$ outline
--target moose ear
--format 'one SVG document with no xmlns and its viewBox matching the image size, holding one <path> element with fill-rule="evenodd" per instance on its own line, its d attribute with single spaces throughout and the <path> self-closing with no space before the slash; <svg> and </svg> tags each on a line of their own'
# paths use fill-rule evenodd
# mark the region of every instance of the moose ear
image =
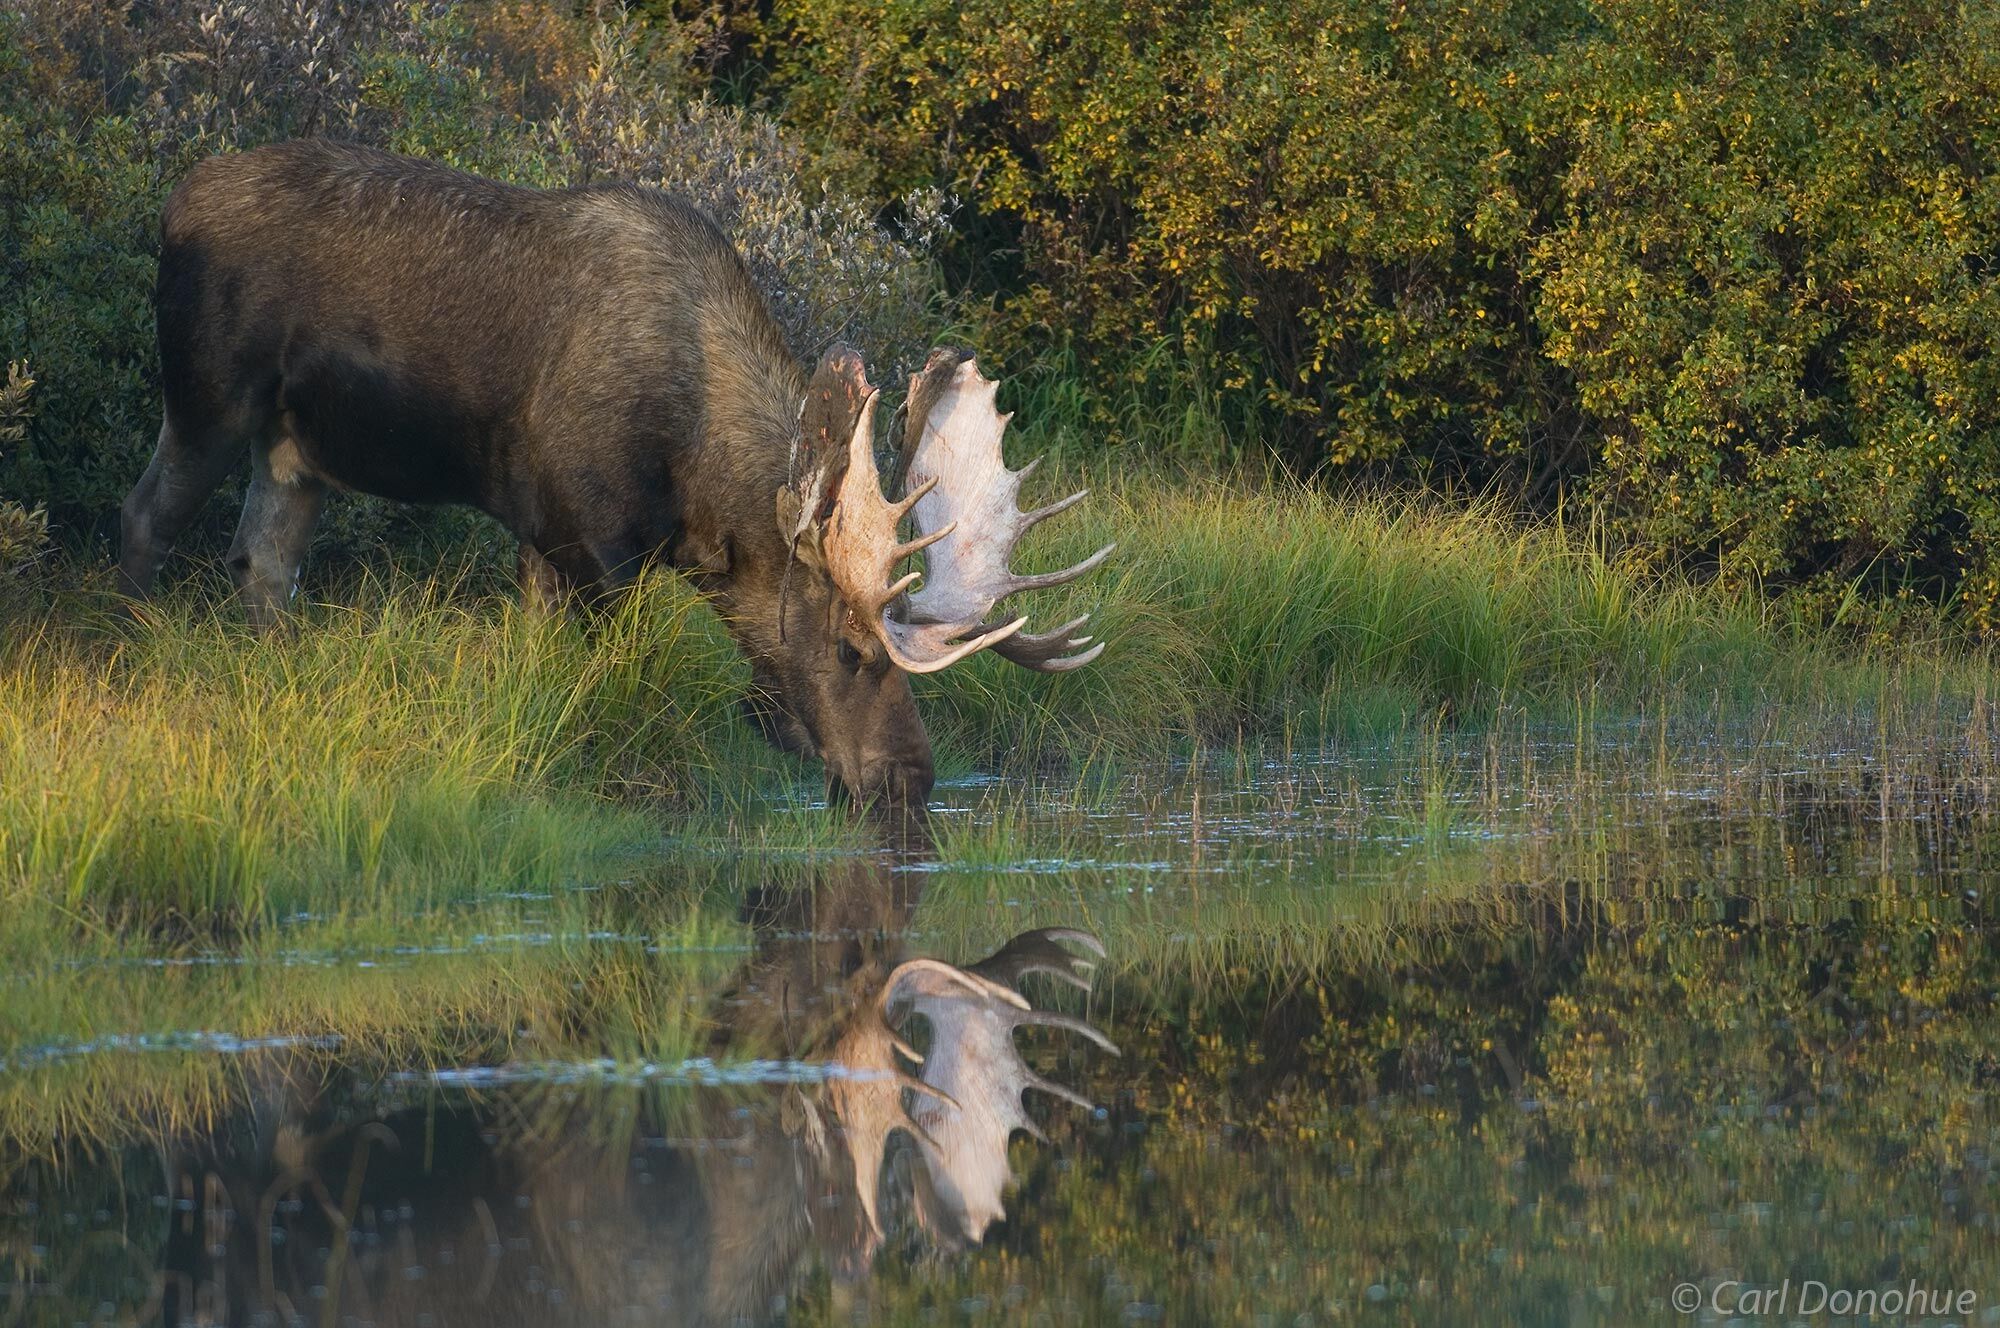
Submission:
<svg viewBox="0 0 2000 1328">
<path fill-rule="evenodd" d="M 820 565 L 819 534 L 831 513 L 845 476 L 850 455 L 849 443 L 864 406 L 872 394 L 860 354 L 842 343 L 826 350 L 812 376 L 799 409 L 798 428 L 788 465 L 788 482 L 778 490 L 776 512 L 777 524 L 791 554 Z"/>
</svg>

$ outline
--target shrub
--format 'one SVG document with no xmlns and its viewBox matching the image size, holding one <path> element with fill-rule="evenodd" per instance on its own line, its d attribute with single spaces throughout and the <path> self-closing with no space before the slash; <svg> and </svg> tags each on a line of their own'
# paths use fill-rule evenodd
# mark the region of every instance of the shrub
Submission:
<svg viewBox="0 0 2000 1328">
<path fill-rule="evenodd" d="M 1653 5 L 1607 9 L 1601 28 L 1567 50 L 1547 111 L 1567 139 L 1561 210 L 1526 259 L 1549 357 L 1568 372 L 1599 437 L 1599 489 L 1630 534 L 1666 550 L 1701 550 L 1732 580 L 1805 581 L 1831 606 L 1857 582 L 1888 606 L 1913 593 L 1957 599 L 1969 623 L 2000 629 L 2000 198 L 1993 172 L 2000 140 L 2000 23 L 1987 7 L 1763 3 L 1715 9 Z"/>
<path fill-rule="evenodd" d="M 950 200 L 938 187 L 915 187 L 900 200 L 893 235 L 855 195 L 811 187 L 811 161 L 766 117 L 689 96 L 676 81 L 660 78 L 661 56 L 649 47 L 637 22 L 627 20 L 596 29 L 590 66 L 551 125 L 569 179 L 608 177 L 646 182 L 691 197 L 732 235 L 799 357 L 809 360 L 838 338 L 869 348 L 873 378 L 887 383 L 916 370 L 934 339 L 934 276 L 926 257 L 945 234 Z"/>
<path fill-rule="evenodd" d="M 918 358 L 936 301 L 928 252 L 943 220 L 942 196 L 928 192 L 903 210 L 913 223 L 892 237 L 858 204 L 813 185 L 810 163 L 763 118 L 694 101 L 682 72 L 702 29 L 577 22 L 528 5 L 460 5 L 449 1 L 341 6 L 326 0 L 199 0 L 133 7 L 82 0 L 32 0 L 27 9 L 0 13 L 0 289 L 0 343 L 28 357 L 44 381 L 24 444 L 0 464 L 0 490 L 46 506 L 52 525 L 72 536 L 111 535 L 118 502 L 143 468 L 159 423 L 150 300 L 160 207 L 170 189 L 202 155 L 295 136 L 324 134 L 384 145 L 525 184 L 548 186 L 608 177 L 642 180 L 694 194 L 742 247 L 792 342 L 803 356 L 837 335 L 860 341 L 882 372 Z M 329 512 L 320 545 L 352 552 L 463 529 L 473 519 L 350 499 Z M 200 537 L 219 538 L 238 490 L 213 506 Z"/>
<path fill-rule="evenodd" d="M 1570 7 L 1544 3 L 1442 8 L 1418 17 L 1379 0 L 1317 0 L 1281 7 L 1245 0 L 1209 4 L 923 0 L 881 8 L 856 0 L 781 0 L 769 42 L 787 115 L 806 136 L 838 143 L 861 181 L 890 191 L 950 180 L 982 214 L 988 244 L 1021 247 L 1025 266 L 1010 286 L 1008 333 L 1070 337 L 1099 383 L 1126 379 L 1128 349 L 1168 339 L 1305 465 L 1421 459 L 1448 470 L 1487 457 L 1523 455 L 1556 414 L 1529 389 L 1546 378 L 1515 271 L 1547 163 L 1508 151 L 1512 126 L 1490 90 L 1519 81 L 1532 65 L 1539 29 L 1569 22 Z"/>
<path fill-rule="evenodd" d="M 47 531 L 45 514 L 38 509 L 30 510 L 17 503 L 0 498 L 0 594 L 5 594 L 5 582 L 29 567 L 43 551 Z M 6 382 L 0 386 L 0 451 L 17 446 L 25 435 L 29 410 L 26 398 L 34 383 L 19 363 L 8 363 Z"/>
<path fill-rule="evenodd" d="M 1018 360 L 1059 352 L 1085 368 L 1095 424 L 1116 431 L 1129 384 L 1155 385 L 1160 344 L 1218 395 L 1221 417 L 1274 437 L 1295 466 L 1512 486 L 1542 504 L 1585 485 L 1629 542 L 1733 580 L 1807 585 L 1830 612 L 1858 584 L 1891 605 L 1900 594 L 1956 602 L 1973 626 L 2000 627 L 2000 411 L 1994 339 L 2000 326 L 2000 21 L 1989 6 L 1934 6 L 1915 0 L 1759 0 L 1719 7 L 1664 0 L 1518 0 L 1491 6 L 1410 5 L 1390 0 L 1225 0 L 1192 8 L 1162 1 L 778 0 L 761 36 L 777 99 L 806 142 L 827 142 L 855 181 L 888 194 L 933 181 L 960 189 L 974 214 L 959 261 L 1004 300 L 995 342 Z"/>
</svg>

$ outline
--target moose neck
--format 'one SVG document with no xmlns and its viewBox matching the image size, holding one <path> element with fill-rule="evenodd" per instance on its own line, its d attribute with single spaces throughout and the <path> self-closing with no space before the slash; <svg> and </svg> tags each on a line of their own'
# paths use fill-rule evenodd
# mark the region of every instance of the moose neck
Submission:
<svg viewBox="0 0 2000 1328">
<path fill-rule="evenodd" d="M 773 517 L 775 495 L 786 479 L 798 413 L 808 379 L 763 303 L 745 281 L 738 298 L 719 300 L 701 314 L 702 371 L 700 440 L 692 450 L 682 482 L 683 533 L 676 560 L 706 592 L 728 603 L 738 598 L 738 585 L 749 580 L 774 580 L 781 573 L 786 552 Z"/>
</svg>

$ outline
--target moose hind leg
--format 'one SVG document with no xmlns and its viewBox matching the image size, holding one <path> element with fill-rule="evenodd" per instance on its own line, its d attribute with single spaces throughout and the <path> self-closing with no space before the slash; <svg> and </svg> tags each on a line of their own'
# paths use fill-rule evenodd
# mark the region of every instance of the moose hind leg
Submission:
<svg viewBox="0 0 2000 1328">
<path fill-rule="evenodd" d="M 277 625 L 296 588 L 296 576 L 327 496 L 325 483 L 296 465 L 296 445 L 283 438 L 274 448 L 258 448 L 253 461 L 253 478 L 227 560 L 252 628 L 266 633 Z"/>
<path fill-rule="evenodd" d="M 144 474 L 124 501 L 121 510 L 121 543 L 118 581 L 121 592 L 137 599 L 149 594 L 160 567 L 176 538 L 183 532 L 242 453 L 242 443 L 218 438 L 188 440 L 169 418 L 163 422 L 156 450 Z"/>
</svg>

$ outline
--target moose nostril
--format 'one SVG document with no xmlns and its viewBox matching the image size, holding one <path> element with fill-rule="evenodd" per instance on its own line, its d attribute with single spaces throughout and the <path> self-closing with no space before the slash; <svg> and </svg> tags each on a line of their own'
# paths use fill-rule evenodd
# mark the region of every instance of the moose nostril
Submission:
<svg viewBox="0 0 2000 1328">
<path fill-rule="evenodd" d="M 928 764 L 876 763 L 863 766 L 860 778 L 851 777 L 839 763 L 829 760 L 825 765 L 830 801 L 843 796 L 858 809 L 922 810 L 934 783 L 933 771 Z"/>
<path fill-rule="evenodd" d="M 898 803 L 908 806 L 921 807 L 926 801 L 934 785 L 934 773 L 929 763 L 913 764 L 896 765 L 891 771 L 888 782 L 891 795 Z"/>
</svg>

